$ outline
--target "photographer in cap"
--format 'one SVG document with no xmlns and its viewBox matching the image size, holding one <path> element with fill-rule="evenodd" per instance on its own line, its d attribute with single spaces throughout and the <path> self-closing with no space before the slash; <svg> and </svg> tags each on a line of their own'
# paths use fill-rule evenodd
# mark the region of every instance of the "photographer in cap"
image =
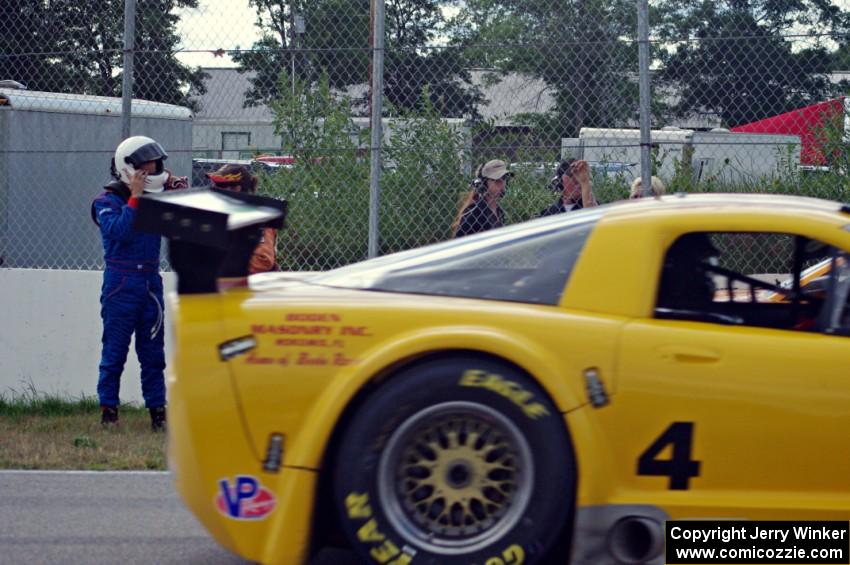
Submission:
<svg viewBox="0 0 850 565">
<path fill-rule="evenodd" d="M 560 163 L 548 186 L 549 189 L 560 193 L 560 198 L 552 205 L 540 212 L 540 217 L 553 215 L 599 205 L 592 190 L 592 184 L 589 164 L 583 160 L 569 159 Z"/>
<path fill-rule="evenodd" d="M 491 160 L 479 166 L 476 172 L 476 178 L 471 182 L 472 189 L 465 199 L 459 210 L 458 215 L 452 226 L 453 237 L 460 237 L 503 226 L 505 222 L 505 215 L 500 205 L 500 200 L 505 194 L 507 182 L 515 174 L 508 170 L 506 163 L 501 160 Z"/>
</svg>

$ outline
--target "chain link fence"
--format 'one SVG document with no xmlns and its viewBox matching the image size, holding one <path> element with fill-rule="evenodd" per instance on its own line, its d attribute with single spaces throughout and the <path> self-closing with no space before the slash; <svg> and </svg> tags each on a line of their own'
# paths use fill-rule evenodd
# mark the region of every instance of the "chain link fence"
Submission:
<svg viewBox="0 0 850 565">
<path fill-rule="evenodd" d="M 122 136 L 122 87 L 125 67 L 132 61 L 132 134 L 153 136 L 169 151 L 168 168 L 199 186 L 208 182 L 204 174 L 232 161 L 251 165 L 260 177 L 260 192 L 290 201 L 288 226 L 278 239 L 278 262 L 284 270 L 324 270 L 363 259 L 369 254 L 370 199 L 377 195 L 377 252 L 383 254 L 448 239 L 477 165 L 490 159 L 504 159 L 516 173 L 502 201 L 508 223 L 530 220 L 562 196 L 547 188 L 560 160 L 586 159 L 592 171 L 593 191 L 601 204 L 627 198 L 632 180 L 640 176 L 640 118 L 651 121 L 651 168 L 671 192 L 778 192 L 850 201 L 847 94 L 850 75 L 850 0 L 789 2 L 650 2 L 651 101 L 640 107 L 636 2 L 620 0 L 386 0 L 380 22 L 371 0 L 137 0 L 127 7 L 118 0 L 4 0 L 0 9 L 0 162 L 0 251 L 6 267 L 98 269 L 103 266 L 98 232 L 89 218 L 89 204 L 109 178 L 109 161 Z M 381 147 L 371 143 L 376 30 L 383 30 Z M 132 39 L 125 34 L 125 9 L 136 5 Z M 380 154 L 379 178 L 372 178 L 371 163 Z"/>
</svg>

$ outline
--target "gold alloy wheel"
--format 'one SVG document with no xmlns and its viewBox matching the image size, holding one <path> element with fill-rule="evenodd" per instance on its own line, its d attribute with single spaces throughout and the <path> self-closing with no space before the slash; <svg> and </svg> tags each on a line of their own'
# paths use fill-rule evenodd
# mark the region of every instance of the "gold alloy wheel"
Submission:
<svg viewBox="0 0 850 565">
<path fill-rule="evenodd" d="M 424 543 L 431 551 L 448 554 L 471 551 L 495 541 L 514 525 L 526 507 L 531 490 L 532 462 L 528 444 L 515 425 L 503 415 L 485 405 L 466 402 L 449 402 L 421 411 L 410 418 L 390 437 L 381 459 L 379 484 L 388 518 L 404 537 L 420 546 Z"/>
</svg>

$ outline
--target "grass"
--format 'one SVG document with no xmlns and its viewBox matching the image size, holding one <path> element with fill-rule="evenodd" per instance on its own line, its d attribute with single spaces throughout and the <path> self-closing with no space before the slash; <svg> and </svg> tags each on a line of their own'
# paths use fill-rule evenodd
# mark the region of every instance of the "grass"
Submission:
<svg viewBox="0 0 850 565">
<path fill-rule="evenodd" d="M 99 470 L 166 470 L 165 450 L 166 434 L 151 432 L 149 415 L 145 408 L 134 405 L 123 405 L 120 409 L 120 425 L 103 428 L 100 423 L 100 407 L 95 396 L 72 399 L 36 392 L 32 387 L 22 393 L 0 394 L 0 469 Z"/>
</svg>

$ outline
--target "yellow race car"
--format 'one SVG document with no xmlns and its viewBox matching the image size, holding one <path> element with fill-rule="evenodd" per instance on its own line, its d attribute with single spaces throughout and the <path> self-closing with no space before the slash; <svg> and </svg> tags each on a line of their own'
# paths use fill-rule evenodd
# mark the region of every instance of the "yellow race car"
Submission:
<svg viewBox="0 0 850 565">
<path fill-rule="evenodd" d="M 323 273 L 279 273 L 244 277 L 259 225 L 279 225 L 286 208 L 265 198 L 201 191 L 145 196 L 139 211 L 139 226 L 171 237 L 170 259 L 180 281 L 170 303 L 176 353 L 169 366 L 169 461 L 182 499 L 218 542 L 246 559 L 265 563 L 306 564 L 324 547 L 350 548 L 361 562 L 384 564 L 507 565 L 542 563 L 663 563 L 663 526 L 667 519 L 847 520 L 850 510 L 850 207 L 829 201 L 769 195 L 689 195 L 625 202 L 536 220 L 367 261 Z M 821 292 L 805 292 L 805 269 L 823 262 L 830 267 Z"/>
</svg>

